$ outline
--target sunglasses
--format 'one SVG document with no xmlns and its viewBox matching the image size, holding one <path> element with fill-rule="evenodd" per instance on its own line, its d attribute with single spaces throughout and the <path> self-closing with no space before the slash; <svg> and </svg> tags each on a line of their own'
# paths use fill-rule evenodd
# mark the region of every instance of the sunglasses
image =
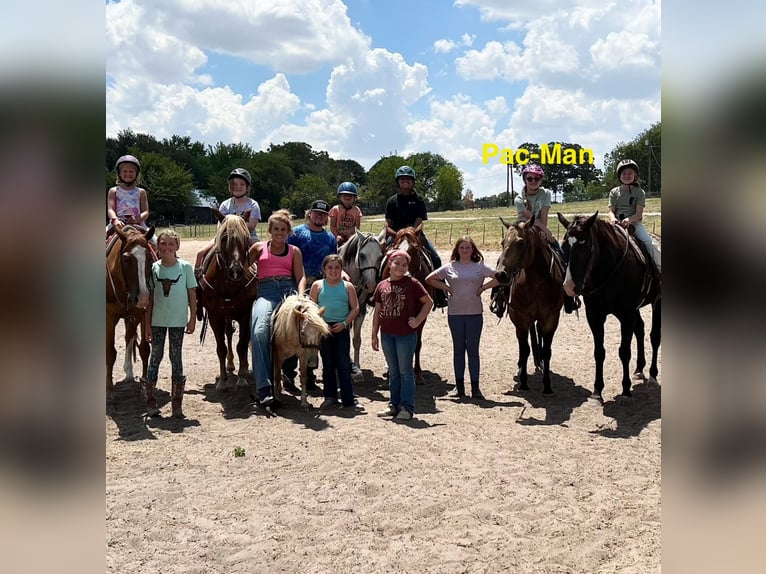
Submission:
<svg viewBox="0 0 766 574">
<path fill-rule="evenodd" d="M 537 182 L 542 180 L 542 178 L 540 177 L 527 177 L 525 180 L 528 182 Z"/>
</svg>

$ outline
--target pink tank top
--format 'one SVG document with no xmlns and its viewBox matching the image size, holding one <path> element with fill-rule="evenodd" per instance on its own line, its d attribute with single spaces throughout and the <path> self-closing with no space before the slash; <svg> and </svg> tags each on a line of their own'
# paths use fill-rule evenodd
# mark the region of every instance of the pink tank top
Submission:
<svg viewBox="0 0 766 574">
<path fill-rule="evenodd" d="M 266 244 L 266 248 L 262 250 L 258 262 L 258 278 L 261 280 L 269 277 L 282 276 L 292 277 L 292 266 L 294 246 L 288 245 L 288 253 L 284 256 L 276 256 L 271 253 L 269 248 L 270 242 Z"/>
</svg>

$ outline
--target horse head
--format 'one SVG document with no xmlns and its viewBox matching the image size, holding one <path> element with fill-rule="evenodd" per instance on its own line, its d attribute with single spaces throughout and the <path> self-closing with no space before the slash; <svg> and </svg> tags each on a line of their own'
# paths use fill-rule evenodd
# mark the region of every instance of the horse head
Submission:
<svg viewBox="0 0 766 574">
<path fill-rule="evenodd" d="M 558 220 L 566 229 L 562 244 L 565 257 L 568 261 L 564 287 L 566 293 L 571 297 L 582 293 L 592 267 L 598 248 L 597 242 L 593 238 L 593 231 L 598 220 L 598 211 L 591 216 L 578 215 L 570 222 L 561 213 L 557 213 Z"/>
<path fill-rule="evenodd" d="M 325 307 L 320 307 L 312 300 L 304 296 L 298 296 L 294 304 L 292 311 L 297 320 L 297 334 L 300 347 L 306 355 L 308 367 L 315 368 L 318 364 L 317 356 L 322 339 L 330 334 L 330 330 L 323 318 Z"/>
<path fill-rule="evenodd" d="M 371 234 L 365 234 L 358 230 L 355 232 L 358 243 L 356 252 L 355 263 L 360 275 L 360 283 L 364 291 L 369 294 L 373 293 L 380 277 L 379 271 L 384 255 L 383 249 L 376 237 Z"/>
<path fill-rule="evenodd" d="M 410 256 L 409 272 L 413 276 L 423 280 L 429 270 L 422 269 L 422 264 L 424 259 L 423 252 L 423 246 L 414 227 L 406 227 L 397 231 L 389 251 L 399 249 L 406 251 Z"/>
<path fill-rule="evenodd" d="M 150 293 L 148 288 L 153 259 L 149 244 L 149 240 L 154 232 L 154 226 L 143 232 L 131 226 L 127 226 L 122 229 L 114 229 L 122 242 L 120 253 L 120 266 L 126 289 L 125 298 L 127 308 L 136 307 L 144 310 L 148 305 Z"/>
<path fill-rule="evenodd" d="M 496 265 L 495 278 L 502 283 L 508 283 L 513 275 L 530 266 L 534 259 L 534 249 L 539 239 L 534 228 L 535 219 L 534 214 L 528 222 L 512 224 L 507 222 L 500 216 L 500 220 L 507 230 L 502 241 L 502 249 Z"/>
<path fill-rule="evenodd" d="M 247 257 L 250 236 L 246 221 L 250 214 L 250 209 L 241 215 L 230 215 L 222 216 L 218 210 L 213 210 L 217 217 L 221 216 L 216 238 L 216 255 L 219 267 L 224 273 L 224 280 L 228 282 L 241 282 L 245 277 L 245 270 L 247 266 Z"/>
</svg>

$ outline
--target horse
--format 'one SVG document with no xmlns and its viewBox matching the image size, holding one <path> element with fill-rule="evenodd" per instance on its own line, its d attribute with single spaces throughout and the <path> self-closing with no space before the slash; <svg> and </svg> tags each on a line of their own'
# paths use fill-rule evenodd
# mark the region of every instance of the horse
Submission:
<svg viewBox="0 0 766 574">
<path fill-rule="evenodd" d="M 638 241 L 632 239 L 627 231 L 620 227 L 598 219 L 598 211 L 591 216 L 578 215 L 570 222 L 561 213 L 556 214 L 566 231 L 562 245 L 569 259 L 564 286 L 569 295 L 583 294 L 587 320 L 593 336 L 596 367 L 594 390 L 590 397 L 603 403 L 602 392 L 604 387 L 603 364 L 605 359 L 604 338 L 604 326 L 607 315 L 613 314 L 620 322 L 621 340 L 618 353 L 623 366 L 622 397 L 632 397 L 629 372 L 631 338 L 635 333 L 638 343 L 635 378 L 643 378 L 643 370 L 646 364 L 643 345 L 644 325 L 639 309 L 647 304 L 652 306 L 652 323 L 650 335 L 652 354 L 649 382 L 656 383 L 658 350 L 661 340 L 661 299 L 660 280 L 648 254 L 643 253 Z"/>
<path fill-rule="evenodd" d="M 152 262 L 156 259 L 148 243 L 154 232 L 154 226 L 145 231 L 127 225 L 120 229 L 115 229 L 115 238 L 107 245 L 106 256 L 106 385 L 107 398 L 111 397 L 113 389 L 112 373 L 117 353 L 115 347 L 115 328 L 121 317 L 125 322 L 125 359 L 124 363 L 125 381 L 134 382 L 133 362 L 137 348 L 142 362 L 142 377 L 146 379 L 150 349 L 150 345 L 144 338 L 144 330 L 143 325 L 150 295 L 149 286 Z"/>
<path fill-rule="evenodd" d="M 204 321 L 200 334 L 200 343 L 204 341 L 206 320 L 212 328 L 216 341 L 216 352 L 219 359 L 219 374 L 216 378 L 216 390 L 223 391 L 233 388 L 247 388 L 248 360 L 250 336 L 250 316 L 252 304 L 257 295 L 257 283 L 255 275 L 249 266 L 248 255 L 250 236 L 246 222 L 251 210 L 239 215 L 228 214 L 224 217 L 218 209 L 212 209 L 220 224 L 217 230 L 214 247 L 209 253 L 203 266 L 204 271 L 198 282 L 197 293 L 199 302 L 198 309 L 198 319 Z M 236 384 L 229 377 L 235 371 L 233 345 L 234 320 L 239 324 L 239 339 L 236 347 L 239 363 Z"/>
<path fill-rule="evenodd" d="M 518 374 L 518 390 L 529 390 L 527 367 L 530 350 L 528 335 L 538 344 L 542 366 L 543 394 L 552 394 L 550 372 L 550 361 L 552 353 L 552 342 L 559 324 L 560 312 L 563 305 L 563 268 L 559 266 L 556 255 L 534 226 L 534 215 L 527 223 L 510 224 L 500 218 L 506 229 L 502 242 L 502 250 L 496 266 L 495 278 L 502 284 L 510 283 L 509 300 L 507 308 L 509 316 L 515 328 L 519 347 Z"/>
<path fill-rule="evenodd" d="M 324 313 L 324 307 L 320 308 L 315 302 L 305 295 L 294 294 L 286 297 L 272 315 L 271 327 L 272 375 L 274 387 L 274 397 L 277 401 L 282 393 L 281 371 L 284 360 L 292 356 L 297 356 L 300 361 L 301 395 L 301 406 L 307 411 L 310 407 L 307 397 L 307 370 L 318 366 L 318 352 L 322 339 L 330 334 L 329 327 L 322 317 Z"/>
<path fill-rule="evenodd" d="M 354 331 L 353 336 L 354 358 L 352 365 L 352 376 L 356 382 L 363 378 L 360 359 L 361 331 L 366 314 L 367 304 L 371 304 L 371 298 L 380 277 L 380 269 L 384 254 L 383 248 L 374 234 L 361 232 L 358 228 L 355 233 L 339 249 L 339 254 L 341 258 L 344 270 L 349 277 L 351 283 L 355 286 L 360 306 L 359 314 L 354 321 Z"/>
<path fill-rule="evenodd" d="M 434 291 L 432 287 L 426 283 L 425 278 L 433 269 L 433 265 L 418 237 L 414 227 L 406 227 L 398 230 L 388 251 L 399 249 L 406 251 L 410 256 L 410 261 L 408 269 L 411 276 L 417 279 L 425 288 L 433 301 Z M 416 383 L 422 384 L 424 380 L 420 360 L 420 356 L 422 345 L 422 334 L 425 321 L 417 329 L 417 341 L 416 345 L 414 371 Z M 389 276 L 389 270 L 388 265 L 384 265 L 381 275 L 383 279 Z"/>
</svg>

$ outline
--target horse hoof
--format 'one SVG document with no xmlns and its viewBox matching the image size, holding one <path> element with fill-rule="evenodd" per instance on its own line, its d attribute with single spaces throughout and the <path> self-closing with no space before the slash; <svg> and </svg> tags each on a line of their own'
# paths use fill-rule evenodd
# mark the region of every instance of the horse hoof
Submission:
<svg viewBox="0 0 766 574">
<path fill-rule="evenodd" d="M 659 385 L 658 381 L 654 376 L 650 376 L 647 382 L 650 384 L 655 385 Z"/>
<path fill-rule="evenodd" d="M 243 377 L 239 376 L 241 377 L 238 377 L 235 385 L 235 388 L 240 389 L 247 389 L 249 388 L 249 384 L 247 380 Z"/>
<path fill-rule="evenodd" d="M 224 392 L 230 390 L 234 388 L 234 384 L 230 381 L 228 377 L 219 378 L 219 379 L 216 385 L 216 390 L 220 392 Z"/>
<path fill-rule="evenodd" d="M 594 393 L 590 395 L 589 399 L 588 399 L 590 403 L 595 404 L 603 405 L 603 399 L 601 395 L 599 394 Z"/>
<path fill-rule="evenodd" d="M 618 405 L 625 406 L 634 406 L 634 399 L 632 395 L 627 395 L 621 394 L 616 397 L 616 401 Z"/>
<path fill-rule="evenodd" d="M 644 380 L 646 379 L 645 375 L 642 371 L 638 371 L 638 370 L 633 373 L 632 378 L 635 380 Z"/>
</svg>

